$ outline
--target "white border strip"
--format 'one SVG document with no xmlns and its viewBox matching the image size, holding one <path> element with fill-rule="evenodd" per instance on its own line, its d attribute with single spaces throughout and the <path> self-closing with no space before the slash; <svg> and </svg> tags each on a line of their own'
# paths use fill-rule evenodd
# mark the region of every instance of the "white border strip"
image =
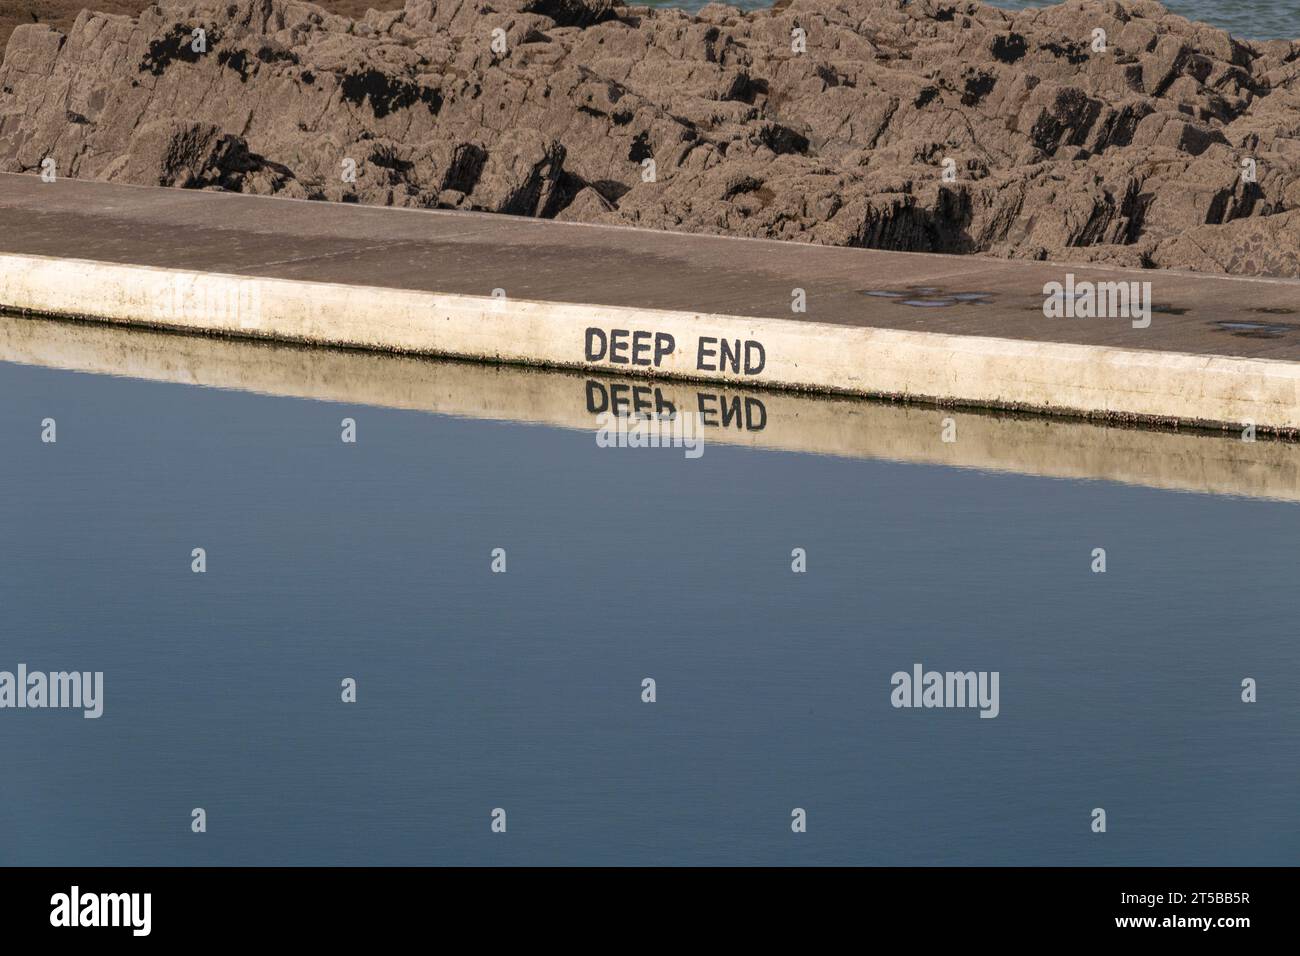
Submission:
<svg viewBox="0 0 1300 956">
<path fill-rule="evenodd" d="M 1300 363 L 857 327 L 812 322 L 446 294 L 375 287 L 186 271 L 41 256 L 0 254 L 0 307 L 143 326 L 335 346 L 783 388 L 1067 413 L 1300 430 Z"/>
</svg>

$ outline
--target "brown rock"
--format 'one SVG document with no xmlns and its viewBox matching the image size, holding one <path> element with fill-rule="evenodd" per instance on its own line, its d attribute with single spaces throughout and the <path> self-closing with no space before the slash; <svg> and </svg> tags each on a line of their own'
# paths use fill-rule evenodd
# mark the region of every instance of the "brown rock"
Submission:
<svg viewBox="0 0 1300 956">
<path fill-rule="evenodd" d="M 295 0 L 163 0 L 134 18 L 86 13 L 64 35 L 37 25 L 16 28 L 0 71 L 0 170 L 32 170 L 50 156 L 64 175 L 406 206 L 436 206 L 844 245 L 1300 274 L 1290 251 L 1300 199 L 1300 43 L 1247 43 L 1171 14 L 1153 0 L 1120 0 L 1011 12 L 970 0 L 794 0 L 752 14 L 714 3 L 698 13 L 620 6 L 610 0 L 409 0 L 401 11 L 371 12 L 354 21 Z M 1107 53 L 1092 50 L 1092 30 L 1107 31 Z M 1242 160 L 1255 160 L 1258 181 L 1244 182 Z"/>
</svg>

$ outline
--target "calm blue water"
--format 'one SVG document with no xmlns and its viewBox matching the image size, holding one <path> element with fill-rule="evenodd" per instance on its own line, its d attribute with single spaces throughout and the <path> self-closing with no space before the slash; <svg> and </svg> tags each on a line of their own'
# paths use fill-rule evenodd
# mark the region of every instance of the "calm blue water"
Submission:
<svg viewBox="0 0 1300 956">
<path fill-rule="evenodd" d="M 105 671 L 105 715 L 95 722 L 66 711 L 0 710 L 0 864 L 694 863 L 1293 864 L 1300 853 L 1300 645 L 1296 555 L 1300 509 L 1288 504 L 710 445 L 697 461 L 672 450 L 600 450 L 591 433 L 281 398 L 0 364 L 1 666 Z M 919 660 L 928 667 L 1000 671 L 1000 717 L 989 721 L 968 710 L 899 711 L 889 706 L 890 674 Z M 1108 574 L 1090 574 L 1087 555 L 1099 544 L 1108 548 Z M 1259 703 L 1239 702 L 1241 677 L 1259 680 Z M 339 702 L 341 678 L 359 680 L 359 703 Z M 341 417 L 357 419 L 358 444 L 339 442 Z M 809 573 L 791 574 L 790 549 L 807 549 Z M 1089 832 L 1091 808 L 1108 810 L 1108 833 Z M 489 573 L 493 547 L 507 548 L 508 573 Z M 190 573 L 190 550 L 207 548 L 208 573 Z M 58 420 L 57 445 L 38 441 L 44 417 Z M 208 810 L 208 833 L 189 832 L 193 807 Z M 790 832 L 793 807 L 808 810 L 807 834 Z M 507 809 L 508 833 L 490 833 L 490 812 Z M 657 680 L 657 703 L 639 700 L 645 676 Z"/>
<path fill-rule="evenodd" d="M 1300 26 L 1296 26 L 1300 15 L 1294 0 L 1164 0 L 1164 5 L 1171 11 L 1193 20 L 1199 20 L 1230 31 L 1239 37 L 1252 39 L 1300 38 Z M 1020 9 L 1049 6 L 1048 0 L 990 0 L 992 5 L 1012 9 Z M 679 7 L 690 10 L 696 10 L 705 5 L 704 0 L 645 0 L 649 5 Z M 762 9 L 772 6 L 772 0 L 735 0 L 734 5 L 746 9 Z"/>
</svg>

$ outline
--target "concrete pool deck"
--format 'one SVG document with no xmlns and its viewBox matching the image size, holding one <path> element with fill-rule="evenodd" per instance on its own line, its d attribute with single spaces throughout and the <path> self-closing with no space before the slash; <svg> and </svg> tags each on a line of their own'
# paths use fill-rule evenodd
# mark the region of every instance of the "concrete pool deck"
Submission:
<svg viewBox="0 0 1300 956">
<path fill-rule="evenodd" d="M 290 342 L 723 383 L 749 389 L 793 389 L 1117 419 L 1295 432 L 1300 430 L 1300 280 L 1210 277 L 1192 274 L 867 250 L 656 232 L 447 211 L 401 210 L 67 180 L 45 183 L 35 176 L 0 174 L 0 306 L 30 313 Z M 1128 318 L 1047 318 L 1043 288 L 1070 275 L 1080 282 L 1150 282 L 1151 322 L 1144 328 Z"/>
</svg>

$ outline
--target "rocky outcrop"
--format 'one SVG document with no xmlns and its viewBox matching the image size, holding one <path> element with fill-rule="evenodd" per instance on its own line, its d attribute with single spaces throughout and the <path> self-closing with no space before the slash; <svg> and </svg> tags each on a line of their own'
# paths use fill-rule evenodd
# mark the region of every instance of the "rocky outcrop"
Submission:
<svg viewBox="0 0 1300 956">
<path fill-rule="evenodd" d="M 714 4 L 697 14 L 615 5 L 612 0 L 407 0 L 405 8 L 352 20 L 291 0 L 165 0 L 134 18 L 83 12 L 66 36 L 38 24 L 15 29 L 0 69 L 0 169 L 33 171 L 48 156 L 62 175 L 389 205 L 454 207 L 561 219 L 871 247 L 1079 260 L 1244 273 L 1300 274 L 1300 42 L 1247 43 L 1170 13 L 1153 0 L 1076 0 L 1041 10 L 1009 12 L 970 0 L 778 0 L 775 9 L 750 13 Z"/>
</svg>

